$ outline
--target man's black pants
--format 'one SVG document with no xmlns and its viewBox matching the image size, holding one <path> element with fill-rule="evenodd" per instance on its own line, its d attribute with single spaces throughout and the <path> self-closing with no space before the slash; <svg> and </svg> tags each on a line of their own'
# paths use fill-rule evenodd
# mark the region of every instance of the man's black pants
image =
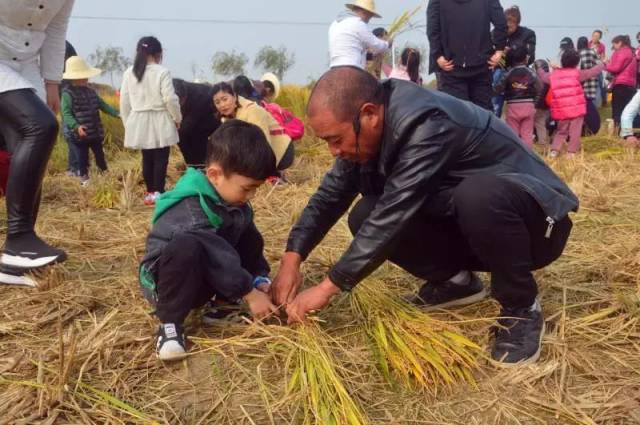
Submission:
<svg viewBox="0 0 640 425">
<path fill-rule="evenodd" d="M 520 308 L 532 305 L 539 291 L 531 271 L 544 267 L 554 261 L 562 254 L 572 226 L 571 221 L 567 216 L 554 225 L 549 238 L 545 237 L 549 226 L 546 215 L 535 200 L 521 187 L 505 179 L 489 175 L 478 175 L 466 179 L 454 189 L 449 197 L 455 211 L 453 216 L 448 217 L 435 213 L 432 205 L 426 204 L 406 227 L 395 242 L 395 249 L 389 260 L 412 274 L 433 284 L 447 280 L 462 270 L 491 272 L 492 294 L 504 308 Z M 366 196 L 361 199 L 351 211 L 348 221 L 351 231 L 354 235 L 373 210 L 377 201 L 378 196 Z"/>
<path fill-rule="evenodd" d="M 449 72 L 438 72 L 438 89 L 443 92 L 462 100 L 467 100 L 487 110 L 493 111 L 492 99 L 493 95 L 492 78 L 490 71 L 487 67 L 481 67 L 477 69 L 457 70 Z"/>
</svg>

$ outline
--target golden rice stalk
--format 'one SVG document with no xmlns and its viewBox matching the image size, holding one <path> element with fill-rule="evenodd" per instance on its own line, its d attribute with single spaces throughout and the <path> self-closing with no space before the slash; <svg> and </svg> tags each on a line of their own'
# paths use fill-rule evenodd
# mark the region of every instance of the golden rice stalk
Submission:
<svg viewBox="0 0 640 425">
<path fill-rule="evenodd" d="M 410 24 L 410 20 L 421 10 L 422 6 L 419 6 L 414 9 L 410 11 L 406 11 L 396 18 L 392 23 L 387 31 L 389 39 L 393 38 L 401 32 Z"/>
<path fill-rule="evenodd" d="M 476 383 L 472 372 L 478 365 L 475 353 L 480 347 L 463 336 L 452 326 L 434 319 L 418 308 L 404 301 L 387 288 L 381 281 L 369 280 L 359 285 L 351 296 L 352 309 L 363 325 L 382 374 L 390 383 L 399 383 L 409 389 L 421 387 L 434 394 L 442 387 L 449 387 L 458 382 Z"/>
<path fill-rule="evenodd" d="M 95 208 L 104 209 L 109 209 L 114 208 L 119 199 L 119 195 L 115 189 L 114 190 L 113 182 L 105 178 L 103 179 L 99 179 L 96 189 L 95 193 L 91 199 L 91 203 Z"/>
<path fill-rule="evenodd" d="M 317 324 L 311 323 L 299 327 L 297 334 L 297 340 L 290 358 L 293 363 L 293 371 L 288 383 L 288 392 L 293 394 L 298 393 L 302 394 L 304 409 L 303 424 L 340 425 L 358 425 L 370 423 L 369 422 L 362 409 L 351 396 L 336 368 L 337 360 L 323 343 L 331 339 Z"/>
</svg>

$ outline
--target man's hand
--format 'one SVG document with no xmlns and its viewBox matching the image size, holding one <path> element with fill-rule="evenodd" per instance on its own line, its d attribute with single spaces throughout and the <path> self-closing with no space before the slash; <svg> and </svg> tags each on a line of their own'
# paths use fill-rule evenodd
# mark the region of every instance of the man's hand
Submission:
<svg viewBox="0 0 640 425">
<path fill-rule="evenodd" d="M 250 293 L 244 296 L 244 299 L 247 303 L 253 317 L 258 320 L 265 318 L 273 314 L 276 314 L 278 311 L 277 307 L 271 303 L 270 297 L 265 293 L 254 288 Z"/>
<path fill-rule="evenodd" d="M 340 292 L 340 288 L 327 278 L 320 284 L 305 290 L 298 295 L 292 302 L 288 304 L 286 310 L 288 317 L 288 324 L 290 324 L 304 321 L 307 313 L 323 309 L 324 307 L 328 305 L 332 297 Z"/>
<path fill-rule="evenodd" d="M 504 53 L 503 51 L 499 50 L 498 49 L 491 57 L 488 62 L 489 65 L 491 69 L 495 69 L 500 63 L 503 57 Z"/>
<path fill-rule="evenodd" d="M 84 138 L 87 137 L 87 133 L 86 126 L 79 126 L 77 129 L 78 134 L 80 138 Z"/>
<path fill-rule="evenodd" d="M 59 83 L 55 82 L 45 82 L 46 100 L 47 104 L 54 114 L 58 114 L 60 111 Z"/>
<path fill-rule="evenodd" d="M 302 259 L 299 254 L 292 252 L 286 252 L 281 261 L 281 265 L 277 275 L 273 281 L 271 291 L 273 302 L 279 306 L 283 306 L 294 299 L 302 282 L 302 275 L 300 271 L 300 267 Z"/>
<path fill-rule="evenodd" d="M 448 72 L 453 70 L 454 68 L 454 64 L 452 60 L 447 60 L 444 56 L 440 56 L 437 60 L 438 65 L 443 71 Z"/>
</svg>

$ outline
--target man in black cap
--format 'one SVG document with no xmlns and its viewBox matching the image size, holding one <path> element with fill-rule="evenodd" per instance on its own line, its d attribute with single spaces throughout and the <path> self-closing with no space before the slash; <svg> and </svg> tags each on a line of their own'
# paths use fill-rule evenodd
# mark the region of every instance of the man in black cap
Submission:
<svg viewBox="0 0 640 425">
<path fill-rule="evenodd" d="M 273 287 L 274 302 L 285 306 L 291 322 L 302 320 L 307 312 L 322 309 L 339 291 L 350 291 L 387 259 L 426 282 L 413 302 L 427 308 L 443 308 L 475 302 L 485 297 L 484 287 L 473 271 L 490 271 L 492 294 L 502 306 L 502 327 L 497 332 L 491 357 L 502 366 L 534 361 L 539 357 L 544 326 L 537 286 L 532 271 L 548 265 L 561 255 L 572 225 L 567 213 L 578 209 L 578 200 L 562 180 L 501 121 L 488 111 L 445 94 L 427 90 L 405 81 L 391 80 L 380 83 L 365 71 L 352 67 L 338 67 L 326 73 L 317 83 L 308 105 L 309 122 L 318 137 L 324 139 L 336 160 L 290 233 L 287 249 Z M 349 226 L 354 236 L 350 246 L 321 283 L 296 295 L 301 281 L 300 265 L 351 205 L 358 195 L 363 195 L 349 214 Z"/>
</svg>

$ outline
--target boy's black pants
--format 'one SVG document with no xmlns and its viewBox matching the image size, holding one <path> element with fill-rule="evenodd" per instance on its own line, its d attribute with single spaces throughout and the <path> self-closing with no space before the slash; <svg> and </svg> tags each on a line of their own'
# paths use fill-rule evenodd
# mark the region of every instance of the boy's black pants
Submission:
<svg viewBox="0 0 640 425">
<path fill-rule="evenodd" d="M 97 167 L 102 171 L 107 171 L 107 165 L 103 148 L 103 142 L 101 139 L 85 140 L 81 139 L 77 141 L 71 141 L 76 150 L 78 163 L 78 172 L 80 176 L 88 176 L 89 160 L 89 149 L 93 152 L 96 164 Z"/>
<path fill-rule="evenodd" d="M 546 220 L 546 215 L 535 200 L 521 187 L 505 179 L 489 175 L 481 175 L 468 178 L 443 197 L 452 202 L 455 212 L 452 218 L 437 213 L 434 203 L 442 204 L 437 197 L 413 218 L 396 240 L 395 249 L 388 259 L 412 274 L 433 284 L 447 280 L 460 271 L 465 270 L 491 272 L 492 293 L 504 308 L 518 308 L 532 306 L 539 290 L 531 271 L 544 267 L 558 258 L 563 251 L 572 226 L 570 219 L 566 217 L 555 224 L 549 238 L 545 237 L 549 224 Z M 348 221 L 351 231 L 354 235 L 373 210 L 377 201 L 378 196 L 366 196 L 361 199 L 351 211 Z"/>
<path fill-rule="evenodd" d="M 170 147 L 164 147 L 166 148 L 148 149 L 142 149 L 142 168 L 143 176 L 146 186 L 148 192 L 152 193 L 156 192 L 163 193 L 165 190 L 165 184 L 170 153 Z"/>
<path fill-rule="evenodd" d="M 193 232 L 187 232 L 175 236 L 164 248 L 156 266 L 158 300 L 155 314 L 162 323 L 171 323 L 182 324 L 191 310 L 203 306 L 215 295 L 231 300 L 239 299 L 252 289 L 252 275 L 243 268 L 241 258 L 235 249 L 222 238 Z"/>
</svg>

